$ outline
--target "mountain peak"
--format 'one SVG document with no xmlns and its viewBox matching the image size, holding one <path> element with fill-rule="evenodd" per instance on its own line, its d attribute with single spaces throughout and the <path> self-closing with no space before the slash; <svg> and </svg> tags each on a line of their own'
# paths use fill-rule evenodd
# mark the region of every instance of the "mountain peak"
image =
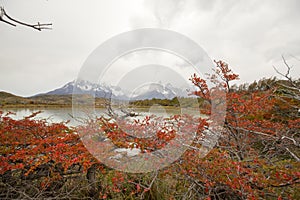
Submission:
<svg viewBox="0 0 300 200">
<path fill-rule="evenodd" d="M 164 85 L 161 82 L 157 83 L 153 83 L 138 89 L 131 93 L 131 92 L 125 90 L 118 86 L 113 86 L 105 84 L 100 84 L 92 83 L 88 81 L 84 80 L 79 80 L 73 81 L 69 82 L 60 88 L 53 90 L 44 94 L 49 95 L 60 95 L 83 94 L 89 94 L 99 98 L 106 98 L 111 95 L 111 98 L 121 100 L 140 100 L 156 98 L 157 99 L 171 99 L 175 97 L 187 97 L 187 93 L 185 89 L 181 89 L 173 86 L 172 84 L 168 83 Z"/>
</svg>

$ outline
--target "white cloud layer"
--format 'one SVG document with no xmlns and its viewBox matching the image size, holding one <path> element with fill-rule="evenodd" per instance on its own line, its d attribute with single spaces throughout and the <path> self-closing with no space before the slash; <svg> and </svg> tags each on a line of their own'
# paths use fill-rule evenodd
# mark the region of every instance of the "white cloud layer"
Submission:
<svg viewBox="0 0 300 200">
<path fill-rule="evenodd" d="M 272 76 L 276 74 L 272 67 L 274 65 L 280 69 L 284 70 L 281 54 L 285 56 L 290 64 L 294 66 L 292 72 L 295 78 L 300 76 L 300 11 L 300 1 L 294 0 L 267 0 L 263 1 L 255 0 L 246 1 L 230 0 L 226 1 L 218 0 L 207 1 L 203 0 L 129 0 L 91 1 L 69 0 L 62 1 L 54 0 L 45 1 L 41 0 L 15 1 L 17 0 L 4 1 L 0 0 L 0 5 L 4 6 L 9 15 L 27 22 L 53 22 L 53 30 L 39 32 L 22 26 L 12 27 L 0 22 L 0 90 L 11 92 L 18 95 L 28 96 L 54 89 L 76 78 L 81 66 L 90 53 L 99 45 L 111 37 L 120 33 L 138 28 L 165 28 L 179 32 L 189 37 L 201 45 L 212 59 L 223 60 L 229 63 L 235 72 L 239 73 L 242 81 L 249 82 L 259 78 Z"/>
</svg>

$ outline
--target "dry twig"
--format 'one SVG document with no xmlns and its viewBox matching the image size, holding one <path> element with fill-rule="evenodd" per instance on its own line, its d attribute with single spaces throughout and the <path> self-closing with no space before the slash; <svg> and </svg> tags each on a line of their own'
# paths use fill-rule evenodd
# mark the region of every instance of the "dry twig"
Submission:
<svg viewBox="0 0 300 200">
<path fill-rule="evenodd" d="M 31 24 L 25 23 L 15 19 L 8 15 L 3 7 L 0 7 L 0 21 L 1 21 L 12 26 L 16 26 L 15 22 L 16 23 L 25 26 L 30 27 L 39 31 L 46 29 L 53 29 L 49 26 L 52 26 L 52 23 L 46 23 L 42 24 L 39 22 L 36 24 Z M 3 18 L 5 18 L 6 16 L 7 20 Z"/>
</svg>

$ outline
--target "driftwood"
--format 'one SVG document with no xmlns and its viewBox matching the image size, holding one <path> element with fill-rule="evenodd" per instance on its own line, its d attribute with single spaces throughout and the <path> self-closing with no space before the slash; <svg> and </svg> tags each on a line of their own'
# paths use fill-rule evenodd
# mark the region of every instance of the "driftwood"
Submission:
<svg viewBox="0 0 300 200">
<path fill-rule="evenodd" d="M 119 117 L 123 119 L 127 117 L 133 117 L 140 116 L 140 114 L 133 111 L 129 111 L 123 108 L 120 108 L 120 111 L 125 115 L 119 116 L 117 115 L 112 107 L 111 100 L 112 100 L 111 95 L 112 97 L 112 93 L 110 92 L 107 97 L 106 95 L 104 98 L 105 98 L 105 104 L 104 102 L 107 111 L 106 114 L 110 117 L 114 118 Z"/>
</svg>

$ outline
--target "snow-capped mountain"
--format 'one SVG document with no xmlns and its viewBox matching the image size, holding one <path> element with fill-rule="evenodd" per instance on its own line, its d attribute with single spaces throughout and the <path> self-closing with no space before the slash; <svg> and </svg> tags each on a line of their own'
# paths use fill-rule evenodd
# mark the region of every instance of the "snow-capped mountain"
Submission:
<svg viewBox="0 0 300 200">
<path fill-rule="evenodd" d="M 138 100 L 150 99 L 154 98 L 161 99 L 171 99 L 175 97 L 185 97 L 188 95 L 187 94 L 186 90 L 181 89 L 173 87 L 171 84 L 161 85 L 163 84 L 156 84 L 154 83 L 138 89 L 133 92 L 130 97 L 131 99 Z"/>
<path fill-rule="evenodd" d="M 110 86 L 103 84 L 97 84 L 82 80 L 77 82 L 73 81 L 66 84 L 62 87 L 46 93 L 44 94 L 49 95 L 60 95 L 83 94 L 89 94 L 101 98 L 108 98 L 110 97 L 114 99 L 125 100 L 140 100 L 156 98 L 157 99 L 171 99 L 175 97 L 188 97 L 186 89 L 182 89 L 174 87 L 170 84 L 162 85 L 164 84 L 150 84 L 144 87 L 139 88 L 132 92 L 123 89 L 117 86 Z"/>
</svg>

